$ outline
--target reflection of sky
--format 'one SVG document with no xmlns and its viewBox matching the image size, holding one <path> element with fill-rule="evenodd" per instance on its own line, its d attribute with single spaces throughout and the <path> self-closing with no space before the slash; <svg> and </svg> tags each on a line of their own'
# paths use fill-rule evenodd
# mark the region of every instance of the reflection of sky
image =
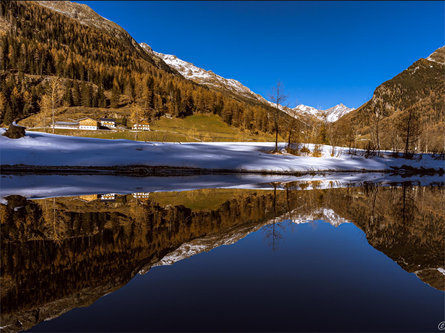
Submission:
<svg viewBox="0 0 445 333">
<path fill-rule="evenodd" d="M 442 320 L 444 307 L 443 293 L 425 284 L 414 275 L 406 272 L 389 258 L 369 245 L 363 232 L 352 223 L 344 223 L 337 227 L 320 221 L 301 224 L 286 222 L 275 224 L 277 234 L 275 252 L 270 248 L 269 225 L 230 246 L 221 246 L 207 253 L 200 254 L 172 265 L 154 268 L 144 275 L 138 275 L 124 287 L 111 294 L 101 298 L 90 307 L 75 309 L 59 317 L 36 326 L 34 330 L 64 330 L 68 328 L 75 331 L 117 330 L 122 331 L 173 330 L 185 331 L 196 330 L 265 330 L 269 331 L 344 330 L 415 330 L 420 331 L 435 330 L 437 323 Z"/>
</svg>

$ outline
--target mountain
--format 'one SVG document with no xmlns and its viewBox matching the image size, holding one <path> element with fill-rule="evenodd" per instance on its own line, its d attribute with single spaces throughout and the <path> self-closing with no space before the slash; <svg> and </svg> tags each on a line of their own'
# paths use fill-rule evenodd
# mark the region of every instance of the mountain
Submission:
<svg viewBox="0 0 445 333">
<path fill-rule="evenodd" d="M 1 1 L 0 7 L 0 123 L 5 125 L 27 118 L 30 127 L 48 125 L 48 108 L 41 98 L 48 93 L 48 84 L 58 79 L 63 96 L 56 114 L 57 120 L 70 119 L 73 113 L 77 118 L 99 113 L 104 117 L 112 117 L 124 125 L 131 116 L 131 107 L 138 105 L 143 110 L 141 117 L 150 121 L 165 116 L 182 118 L 195 114 L 215 114 L 229 125 L 254 134 L 271 133 L 274 129 L 267 117 L 271 109 L 270 104 L 261 102 L 247 91 L 239 93 L 241 85 L 229 79 L 224 83 L 233 89 L 219 89 L 198 83 L 185 77 L 163 60 L 161 56 L 143 49 L 123 28 L 99 15 L 86 5 L 69 2 L 47 1 L 37 2 Z"/>
<path fill-rule="evenodd" d="M 267 101 L 261 96 L 253 92 L 248 88 L 240 83 L 239 81 L 232 79 L 227 79 L 207 70 L 200 68 L 190 63 L 180 59 L 174 55 L 163 54 L 152 50 L 150 46 L 145 43 L 140 43 L 140 45 L 147 53 L 156 55 L 172 68 L 176 70 L 186 78 L 200 84 L 206 85 L 216 89 L 224 90 L 237 95 L 267 103 Z"/>
<path fill-rule="evenodd" d="M 224 91 L 234 95 L 253 100 L 269 106 L 275 107 L 277 105 L 269 101 L 260 95 L 255 93 L 238 81 L 234 79 L 228 79 L 218 75 L 211 71 L 198 67 L 191 63 L 183 60 L 174 55 L 165 54 L 154 51 L 147 43 L 140 43 L 140 46 L 149 54 L 157 56 L 173 69 L 177 71 L 186 78 L 195 82 L 220 91 Z M 301 104 L 294 108 L 290 108 L 282 105 L 278 105 L 280 110 L 294 117 L 305 116 L 314 117 L 319 120 L 326 120 L 329 122 L 334 122 L 344 115 L 355 109 L 353 108 L 348 108 L 341 103 L 327 110 L 319 110 L 313 107 L 307 106 Z"/>
<path fill-rule="evenodd" d="M 335 122 L 342 117 L 356 109 L 347 107 L 341 103 L 326 110 L 323 110 L 301 104 L 292 109 L 296 112 L 312 116 L 320 120 L 325 120 L 328 122 Z"/>
<path fill-rule="evenodd" d="M 204 85 L 217 90 L 227 92 L 233 95 L 259 102 L 269 107 L 275 107 L 275 104 L 267 100 L 260 95 L 255 93 L 235 79 L 227 79 L 214 73 L 210 70 L 206 70 L 196 66 L 189 62 L 183 60 L 174 55 L 165 54 L 154 51 L 147 43 L 140 43 L 140 46 L 149 54 L 157 56 L 173 69 L 177 71 L 186 78 L 196 83 Z M 280 110 L 285 111 L 286 107 L 279 105 Z"/>
<path fill-rule="evenodd" d="M 91 28 L 99 30 L 106 33 L 114 38 L 118 39 L 122 42 L 131 44 L 133 47 L 135 52 L 145 57 L 145 52 L 141 52 L 139 45 L 131 36 L 127 31 L 115 23 L 105 18 L 98 14 L 87 5 L 68 1 L 36 1 L 37 4 L 75 20 L 80 23 Z M 164 70 L 170 71 L 170 67 L 165 65 L 162 61 L 159 61 L 157 57 L 146 57 L 148 60 Z"/>
<path fill-rule="evenodd" d="M 403 133 L 397 130 L 404 118 L 411 112 L 415 115 L 417 129 L 419 134 L 412 140 L 411 149 L 425 151 L 443 151 L 445 139 L 445 46 L 438 49 L 425 59 L 421 58 L 399 74 L 378 86 L 375 90 L 372 98 L 362 106 L 341 118 L 338 122 L 338 127 L 352 127 L 358 134 L 357 140 L 365 143 L 369 141 L 376 142 L 376 115 L 380 115 L 379 131 L 381 146 L 385 149 L 403 149 Z"/>
<path fill-rule="evenodd" d="M 336 121 L 345 115 L 355 110 L 355 108 L 351 108 L 347 107 L 341 103 L 339 104 L 324 111 L 323 111 L 326 115 L 326 120 L 329 122 L 334 122 Z"/>
</svg>

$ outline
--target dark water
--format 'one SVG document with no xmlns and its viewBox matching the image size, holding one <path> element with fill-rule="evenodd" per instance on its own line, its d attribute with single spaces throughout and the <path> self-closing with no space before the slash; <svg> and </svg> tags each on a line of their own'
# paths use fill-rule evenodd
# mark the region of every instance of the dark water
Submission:
<svg viewBox="0 0 445 333">
<path fill-rule="evenodd" d="M 355 187 L 307 190 L 307 185 L 285 184 L 274 190 L 211 189 L 181 192 L 141 193 L 130 195 L 96 195 L 28 200 L 20 196 L 9 196 L 8 203 L 0 206 L 2 225 L 1 273 L 2 291 L 1 325 L 6 331 L 221 331 L 438 331 L 437 326 L 444 318 L 444 239 L 445 225 L 443 208 L 445 189 L 439 184 L 432 186 L 379 186 L 375 184 Z"/>
</svg>

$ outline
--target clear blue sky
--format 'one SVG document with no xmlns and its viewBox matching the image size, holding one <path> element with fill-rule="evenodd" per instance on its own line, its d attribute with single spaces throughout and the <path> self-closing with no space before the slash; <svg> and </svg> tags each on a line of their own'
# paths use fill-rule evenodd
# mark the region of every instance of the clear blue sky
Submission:
<svg viewBox="0 0 445 333">
<path fill-rule="evenodd" d="M 303 104 L 325 109 L 341 102 L 350 107 L 358 107 L 369 99 L 377 86 L 405 69 L 418 59 L 426 56 L 445 44 L 444 27 L 445 5 L 444 1 L 420 2 L 348 2 L 201 2 L 121 2 L 79 1 L 87 4 L 104 17 L 117 23 L 129 32 L 137 42 L 146 42 L 156 51 L 177 56 L 182 59 L 227 78 L 234 78 L 254 91 L 267 97 L 278 80 L 282 82 L 288 96 L 288 105 Z"/>
</svg>

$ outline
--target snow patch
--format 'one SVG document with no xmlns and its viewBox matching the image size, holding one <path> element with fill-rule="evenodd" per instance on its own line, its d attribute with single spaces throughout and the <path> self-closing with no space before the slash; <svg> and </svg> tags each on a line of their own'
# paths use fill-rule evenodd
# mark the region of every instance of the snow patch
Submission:
<svg viewBox="0 0 445 333">
<path fill-rule="evenodd" d="M 336 147 L 335 156 L 331 156 L 332 147 L 327 145 L 321 145 L 321 157 L 299 156 L 284 153 L 285 143 L 278 143 L 283 154 L 269 154 L 275 147 L 275 142 L 224 142 L 178 143 L 145 142 L 126 140 L 111 140 L 81 137 L 75 137 L 28 131 L 26 136 L 18 139 L 10 139 L 4 136 L 0 135 L 0 153 L 2 165 L 69 166 L 114 166 L 137 165 L 182 167 L 210 169 L 248 170 L 258 172 L 304 172 L 327 171 L 358 171 L 369 170 L 376 171 L 389 170 L 393 167 L 410 166 L 416 168 L 422 167 L 439 169 L 444 167 L 444 162 L 433 158 L 431 154 L 419 154 L 414 159 L 394 158 L 389 152 L 380 157 L 364 158 L 364 151 L 359 150 L 357 155 L 348 155 L 348 148 L 342 147 Z M 313 144 L 305 144 L 312 152 L 315 148 Z M 4 134 L 5 129 L 0 129 L 0 134 Z"/>
</svg>

